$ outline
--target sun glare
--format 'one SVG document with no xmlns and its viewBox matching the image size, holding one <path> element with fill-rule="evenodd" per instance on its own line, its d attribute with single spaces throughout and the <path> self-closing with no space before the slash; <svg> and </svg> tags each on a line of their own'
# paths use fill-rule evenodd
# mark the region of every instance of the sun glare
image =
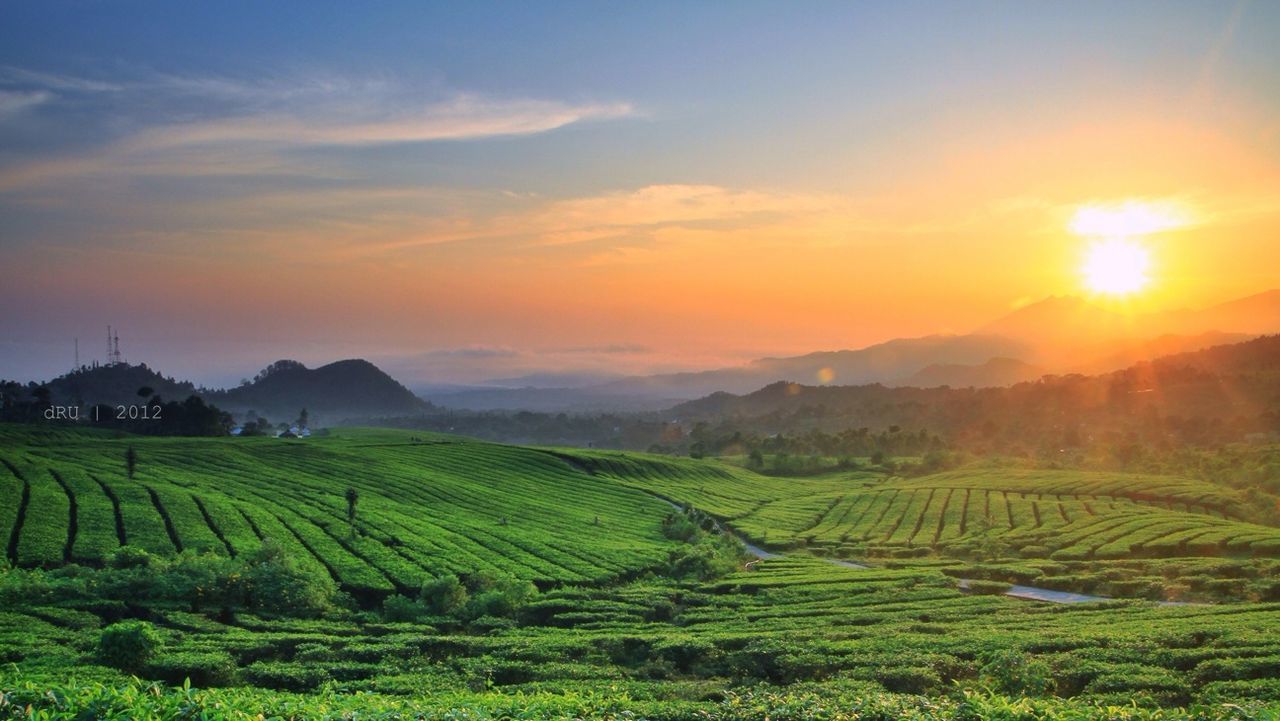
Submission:
<svg viewBox="0 0 1280 721">
<path fill-rule="evenodd" d="M 1085 286 L 1092 292 L 1111 295 L 1129 295 L 1143 290 L 1150 284 L 1151 254 L 1143 240 L 1146 236 L 1186 225 L 1187 219 L 1181 208 L 1168 203 L 1135 200 L 1109 205 L 1088 205 L 1079 207 L 1068 225 L 1073 233 L 1089 240 L 1081 270 Z"/>
<path fill-rule="evenodd" d="M 1138 292 L 1148 285 L 1150 260 L 1148 251 L 1137 241 L 1119 238 L 1096 241 L 1088 250 L 1083 270 L 1086 287 L 1095 292 L 1116 295 L 1125 295 Z"/>
</svg>

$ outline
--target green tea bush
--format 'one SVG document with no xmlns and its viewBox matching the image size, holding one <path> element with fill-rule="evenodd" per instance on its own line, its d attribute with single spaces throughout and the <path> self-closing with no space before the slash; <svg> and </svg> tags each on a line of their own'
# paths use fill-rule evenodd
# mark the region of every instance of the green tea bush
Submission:
<svg viewBox="0 0 1280 721">
<path fill-rule="evenodd" d="M 174 685 L 181 685 L 189 679 L 191 685 L 198 687 L 213 687 L 233 685 L 237 671 L 235 662 L 228 653 L 216 651 L 179 651 L 163 653 L 146 665 L 146 676 Z"/>
<path fill-rule="evenodd" d="M 703 535 L 695 542 L 670 551 L 664 571 L 670 577 L 680 579 L 688 578 L 702 580 L 707 580 L 725 575 L 739 569 L 746 554 L 744 546 L 735 538 L 723 535 Z"/>
<path fill-rule="evenodd" d="M 260 661 L 249 666 L 242 671 L 245 682 L 258 687 L 297 692 L 312 691 L 329 679 L 329 674 L 323 669 L 310 665 L 293 662 L 271 661 Z"/>
<path fill-rule="evenodd" d="M 98 656 L 105 664 L 130 673 L 140 673 L 163 644 L 163 637 L 150 623 L 143 621 L 125 621 L 108 626 L 101 631 L 97 650 Z"/>
<path fill-rule="evenodd" d="M 422 602 L 399 595 L 391 595 L 383 601 L 383 616 L 387 621 L 396 622 L 415 622 L 429 613 L 427 605 Z"/>
<path fill-rule="evenodd" d="M 428 612 L 434 615 L 447 615 L 455 613 L 467 604 L 468 594 L 466 589 L 455 575 L 446 575 L 424 581 L 420 590 L 420 598 L 426 605 Z"/>
<path fill-rule="evenodd" d="M 1216 681 L 1203 685 L 1196 700 L 1203 704 L 1236 704 L 1245 699 L 1273 702 L 1280 702 L 1280 678 L 1265 678 L 1259 679 L 1228 681 Z"/>
<path fill-rule="evenodd" d="M 1044 661 L 1032 658 L 1018 650 L 1009 649 L 984 654 L 980 660 L 982 664 L 979 673 L 980 680 L 990 688 L 1003 694 L 1040 696 L 1051 692 L 1054 687 L 1052 672 L 1048 664 Z"/>
<path fill-rule="evenodd" d="M 914 694 L 925 694 L 939 687 L 942 682 L 940 677 L 934 669 L 927 667 L 885 667 L 875 671 L 873 678 L 887 690 L 897 693 Z"/>
<path fill-rule="evenodd" d="M 1195 667 L 1194 676 L 1201 683 L 1224 680 L 1241 680 L 1261 678 L 1280 678 L 1280 655 L 1269 655 L 1252 657 L 1211 659 L 1204 661 Z"/>
<path fill-rule="evenodd" d="M 689 542 L 694 539 L 701 531 L 699 524 L 686 513 L 678 513 L 674 512 L 667 515 L 662 522 L 662 529 L 663 535 L 670 539 Z"/>
<path fill-rule="evenodd" d="M 300 662 L 326 662 L 335 660 L 336 656 L 334 649 L 330 646 L 325 644 L 312 642 L 306 642 L 298 645 L 294 650 L 293 659 Z"/>
<path fill-rule="evenodd" d="M 305 617 L 316 617 L 334 608 L 337 597 L 337 585 L 328 577 L 303 569 L 284 553 L 283 549 L 268 539 L 251 558 L 246 573 L 253 607 L 268 611 Z"/>
<path fill-rule="evenodd" d="M 521 608 L 537 596 L 537 589 L 531 581 L 510 578 L 482 577 L 475 583 L 475 589 L 467 602 L 457 613 L 466 620 L 471 621 L 487 616 L 494 617 L 514 617 Z"/>
<path fill-rule="evenodd" d="M 154 557 L 144 549 L 129 545 L 123 545 L 111 552 L 107 559 L 107 564 L 110 568 L 119 569 L 142 568 L 149 566 Z"/>
<path fill-rule="evenodd" d="M 1003 594 L 1011 589 L 1012 584 L 1001 581 L 975 579 L 968 582 L 967 590 L 971 593 L 981 595 L 998 595 Z"/>
</svg>

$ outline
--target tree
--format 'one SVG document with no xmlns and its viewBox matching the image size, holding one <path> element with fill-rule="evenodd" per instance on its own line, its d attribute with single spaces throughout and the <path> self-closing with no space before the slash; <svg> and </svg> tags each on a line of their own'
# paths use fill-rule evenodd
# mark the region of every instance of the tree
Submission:
<svg viewBox="0 0 1280 721">
<path fill-rule="evenodd" d="M 355 535 L 354 525 L 356 513 L 356 508 L 359 498 L 358 491 L 352 487 L 348 487 L 345 492 L 345 497 L 347 504 L 347 513 L 349 525 L 351 526 L 351 535 Z"/>
<path fill-rule="evenodd" d="M 154 389 L 149 386 L 144 386 L 140 387 L 137 391 L 137 395 L 141 398 L 146 399 L 150 397 L 155 394 Z"/>
<path fill-rule="evenodd" d="M 137 454 L 133 446 L 130 445 L 126 450 L 125 461 L 128 479 L 133 479 L 134 477 L 138 459 Z"/>
<path fill-rule="evenodd" d="M 300 413 L 298 418 L 296 424 L 300 429 L 308 427 L 309 418 L 309 414 L 306 408 L 303 408 Z"/>
</svg>

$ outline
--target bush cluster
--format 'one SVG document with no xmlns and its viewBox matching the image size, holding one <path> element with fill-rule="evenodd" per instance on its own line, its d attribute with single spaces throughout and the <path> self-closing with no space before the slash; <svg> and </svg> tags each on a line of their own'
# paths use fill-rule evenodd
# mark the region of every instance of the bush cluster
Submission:
<svg viewBox="0 0 1280 721">
<path fill-rule="evenodd" d="M 506 625 L 498 619 L 516 619 L 520 613 L 539 593 L 531 581 L 484 573 L 470 575 L 465 582 L 452 574 L 431 578 L 423 582 L 416 598 L 399 595 L 390 596 L 383 603 L 383 615 L 388 621 L 405 622 L 416 622 L 428 617 L 446 617 L 475 626 L 500 627 Z"/>
<path fill-rule="evenodd" d="M 279 545 L 268 539 L 255 553 L 233 559 L 210 553 L 200 554 L 188 551 L 171 558 L 155 556 L 140 548 L 123 546 L 113 551 L 102 569 L 70 565 L 52 571 L 12 569 L 0 575 L 0 607 L 77 600 L 136 602 L 173 602 L 189 606 L 193 611 L 246 609 L 288 616 L 317 617 L 335 609 L 339 600 L 337 585 L 329 577 L 304 568 L 287 556 Z"/>
</svg>

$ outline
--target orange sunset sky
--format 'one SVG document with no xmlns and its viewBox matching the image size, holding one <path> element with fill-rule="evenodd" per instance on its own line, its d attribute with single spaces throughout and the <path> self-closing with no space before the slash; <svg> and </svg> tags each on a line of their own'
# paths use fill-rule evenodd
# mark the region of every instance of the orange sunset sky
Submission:
<svg viewBox="0 0 1280 721">
<path fill-rule="evenodd" d="M 137 7 L 11 8 L 0 40 L 0 377 L 47 378 L 69 368 L 75 337 L 85 358 L 99 354 L 106 323 L 119 327 L 126 355 L 199 382 L 229 383 L 282 356 L 313 363 L 360 355 L 382 361 L 411 382 L 465 382 L 545 370 L 633 373 L 711 367 L 763 356 L 857 347 L 896 337 L 966 331 L 1047 295 L 1082 294 L 1115 308 L 1144 310 L 1201 306 L 1280 287 L 1280 7 L 1259 3 L 1133 3 L 1083 5 L 998 3 L 662 4 L 641 8 L 384 5 L 354 24 L 309 4 L 204 8 Z M 1123 233 L 1149 261 L 1140 291 L 1098 294 L 1083 272 L 1094 238 L 1073 218 L 1123 207 L 1155 208 L 1168 222 Z"/>
</svg>

